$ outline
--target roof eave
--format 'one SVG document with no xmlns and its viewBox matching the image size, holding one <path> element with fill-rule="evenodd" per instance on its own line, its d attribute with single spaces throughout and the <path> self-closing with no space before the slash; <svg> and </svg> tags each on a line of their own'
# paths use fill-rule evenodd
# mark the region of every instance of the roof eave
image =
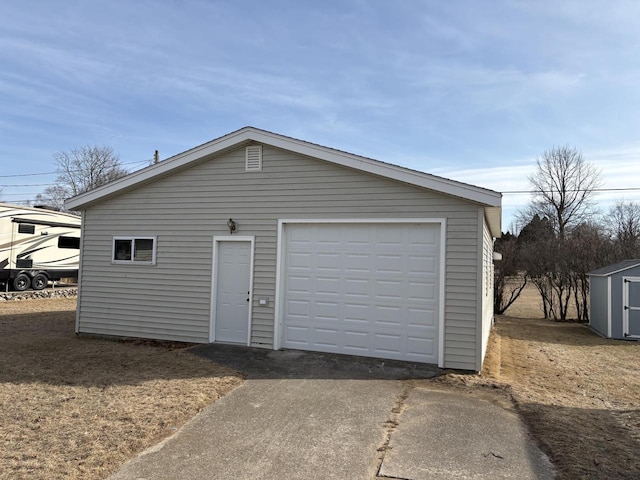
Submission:
<svg viewBox="0 0 640 480">
<path fill-rule="evenodd" d="M 640 261 L 636 263 L 635 263 L 609 271 L 602 273 L 594 273 L 598 271 L 597 270 L 592 272 L 587 273 L 588 276 L 599 277 L 608 277 L 633 268 L 640 266 Z"/>
<path fill-rule="evenodd" d="M 485 207 L 501 208 L 501 194 L 487 189 L 416 171 L 330 148 L 251 127 L 246 127 L 189 150 L 103 186 L 67 200 L 64 206 L 71 210 L 81 210 L 91 204 L 119 193 L 124 190 L 143 183 L 202 158 L 249 141 L 254 141 L 324 160 L 346 167 L 360 170 L 456 197 L 479 204 Z M 492 231 L 501 229 L 494 219 L 491 223 Z"/>
</svg>

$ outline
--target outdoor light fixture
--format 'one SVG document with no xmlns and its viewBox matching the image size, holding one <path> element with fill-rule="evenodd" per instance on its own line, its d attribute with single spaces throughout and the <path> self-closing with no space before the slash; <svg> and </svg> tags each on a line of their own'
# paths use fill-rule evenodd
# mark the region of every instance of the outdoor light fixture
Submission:
<svg viewBox="0 0 640 480">
<path fill-rule="evenodd" d="M 230 234 L 232 234 L 236 231 L 237 227 L 237 225 L 235 221 L 231 218 L 230 218 L 227 223 L 227 225 L 230 231 Z"/>
</svg>

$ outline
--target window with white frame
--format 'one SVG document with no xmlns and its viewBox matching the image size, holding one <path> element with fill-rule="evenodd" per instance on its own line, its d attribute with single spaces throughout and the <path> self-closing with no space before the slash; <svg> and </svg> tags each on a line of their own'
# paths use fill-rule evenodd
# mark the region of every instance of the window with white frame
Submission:
<svg viewBox="0 0 640 480">
<path fill-rule="evenodd" d="M 150 264 L 154 265 L 156 261 L 156 237 L 143 237 L 115 236 L 113 240 L 112 262 L 119 264 Z"/>
</svg>

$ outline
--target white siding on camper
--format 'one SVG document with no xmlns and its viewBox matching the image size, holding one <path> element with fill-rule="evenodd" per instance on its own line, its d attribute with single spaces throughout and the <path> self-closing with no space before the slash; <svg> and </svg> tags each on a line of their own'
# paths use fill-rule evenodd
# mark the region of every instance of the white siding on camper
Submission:
<svg viewBox="0 0 640 480">
<path fill-rule="evenodd" d="M 212 237 L 230 234 L 225 222 L 231 217 L 238 223 L 238 234 L 255 236 L 251 345 L 273 347 L 277 232 L 278 218 L 447 218 L 445 288 L 445 330 L 444 366 L 452 368 L 475 369 L 478 343 L 477 281 L 478 269 L 477 254 L 483 242 L 478 236 L 479 205 L 387 179 L 355 171 L 264 145 L 262 172 L 245 172 L 245 146 L 202 161 L 198 164 L 89 207 L 85 215 L 82 274 L 83 281 L 79 315 L 79 332 L 149 337 L 201 342 L 208 342 L 212 265 Z M 118 236 L 157 236 L 157 265 L 114 265 L 110 262 L 112 238 Z M 268 305 L 259 305 L 259 298 L 270 298 Z"/>
</svg>

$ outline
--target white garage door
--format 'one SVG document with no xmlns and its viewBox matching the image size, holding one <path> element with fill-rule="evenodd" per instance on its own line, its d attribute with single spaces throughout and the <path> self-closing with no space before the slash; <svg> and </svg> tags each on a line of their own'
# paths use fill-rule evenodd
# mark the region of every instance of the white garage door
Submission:
<svg viewBox="0 0 640 480">
<path fill-rule="evenodd" d="M 285 224 L 284 274 L 283 347 L 289 348 L 434 363 L 438 364 L 438 345 L 440 224 L 336 224 Z"/>
</svg>

